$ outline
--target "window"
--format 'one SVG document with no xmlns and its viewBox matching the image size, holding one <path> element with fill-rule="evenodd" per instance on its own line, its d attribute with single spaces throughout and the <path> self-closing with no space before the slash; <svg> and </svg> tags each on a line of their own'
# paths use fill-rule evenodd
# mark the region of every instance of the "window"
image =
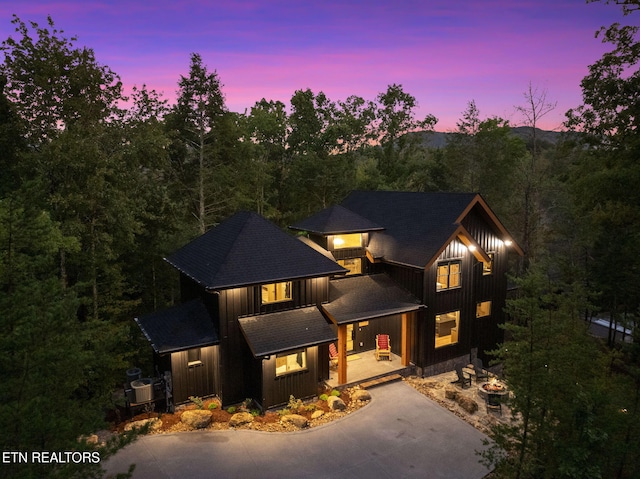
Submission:
<svg viewBox="0 0 640 479">
<path fill-rule="evenodd" d="M 435 322 L 436 326 L 435 337 L 435 347 L 437 348 L 448 345 L 457 343 L 459 335 L 459 325 L 460 311 L 454 311 L 452 312 L 436 315 Z"/>
<path fill-rule="evenodd" d="M 461 260 L 451 261 L 439 263 L 437 267 L 436 290 L 440 291 L 460 287 L 461 285 Z"/>
<path fill-rule="evenodd" d="M 292 284 L 289 280 L 289 282 L 284 282 L 262 285 L 262 304 L 265 304 L 290 300 L 293 298 L 291 292 L 292 288 Z"/>
<path fill-rule="evenodd" d="M 483 301 L 485 302 L 481 302 L 477 303 L 476 312 L 476 316 L 477 318 L 489 316 L 491 313 L 491 301 Z"/>
<path fill-rule="evenodd" d="M 362 245 L 362 235 L 359 233 L 355 234 L 349 234 L 335 235 L 333 238 L 333 245 L 334 249 L 353 248 L 360 248 Z"/>
<path fill-rule="evenodd" d="M 349 259 L 338 260 L 337 263 L 341 266 L 348 270 L 347 275 L 362 274 L 362 258 L 353 258 Z"/>
<path fill-rule="evenodd" d="M 489 262 L 484 262 L 483 260 L 483 275 L 490 275 L 494 272 L 493 271 L 494 253 L 488 253 L 488 255 L 491 261 Z"/>
<path fill-rule="evenodd" d="M 306 350 L 302 349 L 290 353 L 276 354 L 276 376 L 280 376 L 299 371 L 305 370 L 307 369 L 306 358 Z"/>
<path fill-rule="evenodd" d="M 195 348 L 193 349 L 189 349 L 187 352 L 187 363 L 188 367 L 193 367 L 202 365 L 201 356 L 201 349 L 199 348 Z"/>
</svg>

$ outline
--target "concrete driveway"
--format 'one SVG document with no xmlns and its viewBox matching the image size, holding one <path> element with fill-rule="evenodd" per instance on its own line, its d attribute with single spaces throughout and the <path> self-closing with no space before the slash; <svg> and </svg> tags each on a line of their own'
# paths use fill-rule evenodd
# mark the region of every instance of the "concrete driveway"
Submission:
<svg viewBox="0 0 640 479">
<path fill-rule="evenodd" d="M 401 381 L 371 389 L 372 401 L 366 406 L 344 418 L 316 428 L 290 433 L 271 433 L 247 430 L 203 431 L 145 436 L 120 451 L 104 465 L 110 473 L 126 471 L 129 464 L 136 463 L 134 479 L 169 478 L 173 479 L 194 478 L 368 478 L 437 478 L 482 479 L 489 471 L 479 463 L 475 451 L 483 448 L 482 441 L 487 436 Z"/>
</svg>

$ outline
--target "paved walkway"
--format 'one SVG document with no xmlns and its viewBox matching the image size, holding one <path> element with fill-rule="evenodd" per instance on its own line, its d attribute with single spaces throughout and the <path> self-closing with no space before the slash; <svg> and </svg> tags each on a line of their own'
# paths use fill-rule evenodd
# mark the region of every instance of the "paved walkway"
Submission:
<svg viewBox="0 0 640 479">
<path fill-rule="evenodd" d="M 482 440 L 487 436 L 401 381 L 371 389 L 372 401 L 366 406 L 340 420 L 311 429 L 289 433 L 271 433 L 247 430 L 209 431 L 187 432 L 145 436 L 120 451 L 104 465 L 110 473 L 125 471 L 130 463 L 136 463 L 133 479 L 169 478 L 173 479 L 226 478 L 361 478 L 435 478 L 482 479 L 489 471 L 479 464 L 475 450 L 483 449 Z"/>
</svg>

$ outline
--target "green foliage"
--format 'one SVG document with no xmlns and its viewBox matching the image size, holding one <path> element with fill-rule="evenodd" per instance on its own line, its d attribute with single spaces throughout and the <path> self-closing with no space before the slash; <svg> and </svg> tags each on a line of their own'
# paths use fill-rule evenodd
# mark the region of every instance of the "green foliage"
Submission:
<svg viewBox="0 0 640 479">
<path fill-rule="evenodd" d="M 204 409 L 204 402 L 200 397 L 194 396 L 189 396 L 189 400 L 195 404 L 198 408 L 199 409 Z"/>
<path fill-rule="evenodd" d="M 218 404 L 214 402 L 210 402 L 212 403 L 209 403 L 208 408 L 210 410 L 212 410 L 217 409 L 218 405 Z"/>
<path fill-rule="evenodd" d="M 226 411 L 230 414 L 234 414 L 237 410 L 237 407 L 233 406 L 229 406 Z"/>
<path fill-rule="evenodd" d="M 512 321 L 504 325 L 508 339 L 495 354 L 503 366 L 507 382 L 514 395 L 510 405 L 516 421 L 508 425 L 499 425 L 492 430 L 493 447 L 482 455 L 486 463 L 496 467 L 500 477 L 540 478 L 549 477 L 601 477 L 601 466 L 608 437 L 604 358 L 593 339 L 588 336 L 586 324 L 580 320 L 580 314 L 587 306 L 580 284 L 558 284 L 545 275 L 543 267 L 534 263 L 528 274 L 518 281 L 518 297 L 507 304 Z"/>
<path fill-rule="evenodd" d="M 297 412 L 304 407 L 304 403 L 301 399 L 297 399 L 292 395 L 290 395 L 289 400 L 287 405 L 287 409 Z"/>
<path fill-rule="evenodd" d="M 340 391 L 334 389 L 334 390 L 331 391 L 330 395 L 332 396 L 339 397 L 340 395 Z"/>
<path fill-rule="evenodd" d="M 319 399 L 323 401 L 327 401 L 328 399 L 328 395 L 326 394 L 321 394 L 319 397 Z"/>
</svg>

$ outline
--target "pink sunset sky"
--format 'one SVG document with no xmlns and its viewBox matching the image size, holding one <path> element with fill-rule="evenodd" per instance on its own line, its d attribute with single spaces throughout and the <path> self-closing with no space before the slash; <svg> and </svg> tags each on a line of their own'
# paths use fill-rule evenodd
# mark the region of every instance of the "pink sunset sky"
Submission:
<svg viewBox="0 0 640 479">
<path fill-rule="evenodd" d="M 188 75 L 190 53 L 199 53 L 210 71 L 218 71 L 229 110 L 243 112 L 262 98 L 283 101 L 287 106 L 295 90 L 309 88 L 316 93 L 322 91 L 335 102 L 354 94 L 372 100 L 394 82 L 417 98 L 419 119 L 430 113 L 439 119 L 435 130 L 452 131 L 469 101 L 474 100 L 482 117 L 499 116 L 518 126 L 523 120 L 514 107 L 525 105 L 524 93 L 530 85 L 547 93 L 547 100 L 558 104 L 538 125 L 546 129 L 561 129 L 565 112 L 581 103 L 580 83 L 589 66 L 611 47 L 594 38 L 595 31 L 614 22 L 638 21 L 634 16 L 624 18 L 618 6 L 574 0 L 323 0 L 229 1 L 195 0 L 15 0 L 0 2 L 0 36 L 2 40 L 13 34 L 12 15 L 44 25 L 49 14 L 58 28 L 94 50 L 98 61 L 119 74 L 126 88 L 143 84 L 162 93 L 170 102 L 174 101 L 180 75 Z"/>
</svg>

